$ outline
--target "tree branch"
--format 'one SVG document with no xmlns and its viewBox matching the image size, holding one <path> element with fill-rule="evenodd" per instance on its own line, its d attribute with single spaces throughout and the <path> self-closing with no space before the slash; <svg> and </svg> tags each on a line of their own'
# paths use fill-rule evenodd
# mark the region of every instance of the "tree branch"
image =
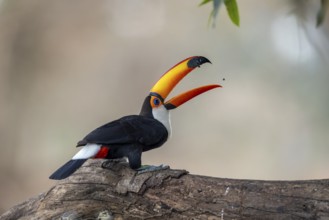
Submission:
<svg viewBox="0 0 329 220">
<path fill-rule="evenodd" d="M 190 175 L 185 170 L 165 170 L 140 174 L 121 164 L 115 164 L 109 169 L 101 168 L 102 160 L 90 160 L 72 176 L 58 183 L 48 191 L 39 195 L 12 208 L 1 216 L 0 220 L 19 219 L 95 219 L 103 220 L 108 219 L 206 219 L 304 219 L 329 219 L 329 180 L 289 181 L 275 181 L 239 180 Z"/>
</svg>

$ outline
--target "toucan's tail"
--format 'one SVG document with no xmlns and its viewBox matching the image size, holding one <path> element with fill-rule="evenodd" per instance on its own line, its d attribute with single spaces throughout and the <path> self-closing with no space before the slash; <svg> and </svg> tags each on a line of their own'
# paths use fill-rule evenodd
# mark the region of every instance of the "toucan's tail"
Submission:
<svg viewBox="0 0 329 220">
<path fill-rule="evenodd" d="M 58 180 L 63 179 L 69 176 L 73 173 L 86 161 L 90 158 L 106 158 L 107 155 L 109 151 L 109 148 L 105 146 L 102 146 L 98 144 L 86 144 L 81 150 L 72 157 L 73 158 L 53 173 L 49 178 L 51 179 Z"/>
<path fill-rule="evenodd" d="M 59 180 L 63 179 L 69 176 L 77 170 L 87 159 L 72 159 L 66 163 L 58 169 L 49 177 L 50 179 Z"/>
</svg>

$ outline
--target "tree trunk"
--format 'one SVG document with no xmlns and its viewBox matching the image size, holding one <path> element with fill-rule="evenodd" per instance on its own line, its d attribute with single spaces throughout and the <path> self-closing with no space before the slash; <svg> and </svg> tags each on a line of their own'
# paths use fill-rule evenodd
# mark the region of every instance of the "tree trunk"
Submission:
<svg viewBox="0 0 329 220">
<path fill-rule="evenodd" d="M 275 181 L 239 180 L 190 175 L 184 170 L 164 170 L 139 174 L 122 164 L 115 164 L 109 169 L 101 168 L 102 160 L 90 160 L 71 177 L 59 182 L 48 191 L 39 195 L 12 208 L 1 216 L 0 220 L 45 219 L 64 219 L 68 220 L 79 219 L 96 219 L 100 220 L 119 219 L 205 219 L 209 220 L 224 219 L 329 219 L 329 180 L 289 181 Z"/>
</svg>

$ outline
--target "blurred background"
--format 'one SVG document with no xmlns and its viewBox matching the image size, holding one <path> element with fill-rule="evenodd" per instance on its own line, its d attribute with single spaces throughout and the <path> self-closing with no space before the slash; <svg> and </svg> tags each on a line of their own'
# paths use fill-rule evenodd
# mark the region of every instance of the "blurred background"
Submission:
<svg viewBox="0 0 329 220">
<path fill-rule="evenodd" d="M 75 144 L 89 132 L 100 125 L 128 114 L 138 114 L 142 103 L 149 90 L 164 72 L 182 59 L 194 55 L 201 55 L 210 59 L 213 64 L 203 66 L 187 76 L 171 95 L 205 84 L 220 83 L 223 87 L 200 96 L 171 112 L 173 132 L 172 138 L 161 148 L 143 154 L 143 164 L 168 164 L 175 169 L 185 169 L 195 174 L 219 177 L 274 180 L 292 180 L 328 178 L 329 130 L 329 74 L 328 70 L 329 52 L 328 48 L 329 20 L 325 20 L 322 26 L 316 28 L 316 15 L 320 7 L 320 1 L 291 1 L 287 0 L 269 1 L 256 0 L 238 1 L 241 23 L 239 28 L 231 23 L 224 7 L 221 8 L 214 27 L 208 25 L 208 19 L 213 5 L 197 6 L 201 1 L 102 0 L 98 1 L 82 0 L 77 1 L 1 0 L 0 5 L 0 174 L 0 213 L 14 205 L 47 190 L 56 183 L 48 179 L 49 175 L 77 152 Z"/>
</svg>

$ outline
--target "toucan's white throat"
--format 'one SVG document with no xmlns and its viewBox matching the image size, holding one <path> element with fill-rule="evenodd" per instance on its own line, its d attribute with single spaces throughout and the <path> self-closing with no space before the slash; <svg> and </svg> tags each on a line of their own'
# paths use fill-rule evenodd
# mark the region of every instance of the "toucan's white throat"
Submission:
<svg viewBox="0 0 329 220">
<path fill-rule="evenodd" d="M 161 122 L 166 128 L 168 132 L 168 137 L 172 136 L 171 135 L 171 127 L 170 114 L 169 110 L 166 109 L 164 105 L 162 105 L 160 106 L 152 109 L 152 113 L 154 118 Z"/>
</svg>

